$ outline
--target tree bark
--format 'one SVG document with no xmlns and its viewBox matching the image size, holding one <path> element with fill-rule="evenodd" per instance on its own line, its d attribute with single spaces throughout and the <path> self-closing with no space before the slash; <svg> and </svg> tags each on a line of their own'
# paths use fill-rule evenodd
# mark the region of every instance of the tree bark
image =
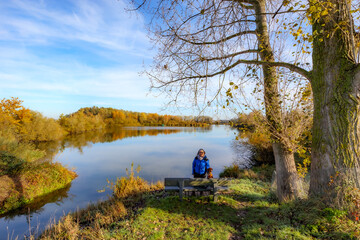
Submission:
<svg viewBox="0 0 360 240">
<path fill-rule="evenodd" d="M 280 200 L 285 201 L 290 200 L 296 198 L 302 198 L 307 195 L 303 189 L 302 181 L 298 175 L 296 168 L 294 157 L 293 153 L 288 151 L 279 143 L 273 143 L 274 157 L 275 155 L 276 172 L 277 196 Z"/>
<path fill-rule="evenodd" d="M 265 64 L 262 66 L 264 78 L 264 96 L 266 115 L 268 121 L 271 134 L 271 139 L 273 142 L 273 146 L 276 168 L 277 197 L 282 201 L 292 200 L 301 196 L 302 192 L 302 187 L 301 180 L 298 176 L 292 150 L 287 147 L 285 139 L 283 135 L 283 130 L 281 108 L 279 100 L 278 83 L 278 78 L 276 68 L 270 65 Z M 270 43 L 267 26 L 265 0 L 258 0 L 256 4 L 254 4 L 256 16 L 256 30 L 258 38 L 260 54 L 261 60 L 268 62 L 275 62 L 275 60 Z"/>
<path fill-rule="evenodd" d="M 359 121 L 360 93 L 360 77 L 359 66 L 355 63 L 351 35 L 352 30 L 350 9 L 351 1 L 345 0 L 332 0 L 328 1 L 322 0 L 321 4 L 326 7 L 328 3 L 334 4 L 332 8 L 328 8 L 329 14 L 316 19 L 313 13 L 313 70 L 311 82 L 314 96 L 314 114 L 310 190 L 310 194 L 325 197 L 328 203 L 340 203 L 346 196 L 346 188 L 359 187 L 360 167 L 359 133 L 360 125 Z M 335 179 L 334 185 L 330 182 Z"/>
</svg>

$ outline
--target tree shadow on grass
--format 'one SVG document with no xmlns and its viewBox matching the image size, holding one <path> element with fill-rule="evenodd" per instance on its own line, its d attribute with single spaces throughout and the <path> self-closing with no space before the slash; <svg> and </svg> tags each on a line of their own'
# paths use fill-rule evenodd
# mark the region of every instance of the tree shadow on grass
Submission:
<svg viewBox="0 0 360 240">
<path fill-rule="evenodd" d="M 237 193 L 229 194 L 229 197 L 237 201 L 244 203 L 244 210 L 245 214 L 242 229 L 242 237 L 246 236 L 246 239 L 323 239 L 359 239 L 353 235 L 357 228 L 352 224 L 340 228 L 336 221 L 350 221 L 346 216 L 341 219 L 324 211 L 325 206 L 317 200 L 311 199 L 300 199 L 285 203 L 279 203 L 274 193 L 269 192 L 263 195 L 254 193 Z"/>
<path fill-rule="evenodd" d="M 5 151 L 0 151 L 0 177 L 1 179 L 0 186 L 2 189 L 0 199 L 1 199 L 0 206 L 0 210 L 2 211 L 20 206 L 24 198 L 24 189 L 20 177 L 20 172 L 27 167 L 27 162 Z"/>
<path fill-rule="evenodd" d="M 354 234 L 355 228 L 352 224 L 352 230 L 345 228 L 340 229 L 337 224 L 334 224 L 335 218 L 329 218 L 329 215 L 318 206 L 314 206 L 311 201 L 305 200 L 300 200 L 284 204 L 278 204 L 274 195 L 270 193 L 264 195 L 253 193 L 243 193 L 234 192 L 219 196 L 219 201 L 215 203 L 201 198 L 192 197 L 179 201 L 178 196 L 172 196 L 162 199 L 153 199 L 148 202 L 147 206 L 178 215 L 184 216 L 184 219 L 201 219 L 221 222 L 230 225 L 236 230 L 230 239 L 331 239 L 358 239 Z"/>
<path fill-rule="evenodd" d="M 246 202 L 265 201 L 273 201 L 272 196 L 264 196 L 260 194 L 252 193 L 247 193 L 245 194 L 232 194 L 228 196 L 231 196 L 234 200 Z"/>
<path fill-rule="evenodd" d="M 171 216 L 167 215 L 168 221 L 172 221 L 179 225 L 178 228 L 184 228 L 178 231 L 188 231 L 189 224 L 190 222 L 191 227 L 202 228 L 204 223 L 209 229 L 218 227 L 223 228 L 226 226 L 231 226 L 234 230 L 227 230 L 234 234 L 238 235 L 239 224 L 241 224 L 241 215 L 237 214 L 239 210 L 229 205 L 219 202 L 209 201 L 208 197 L 185 197 L 181 202 L 177 196 L 169 196 L 165 198 L 155 199 L 150 199 L 146 205 L 146 207 L 163 211 L 172 215 Z"/>
</svg>

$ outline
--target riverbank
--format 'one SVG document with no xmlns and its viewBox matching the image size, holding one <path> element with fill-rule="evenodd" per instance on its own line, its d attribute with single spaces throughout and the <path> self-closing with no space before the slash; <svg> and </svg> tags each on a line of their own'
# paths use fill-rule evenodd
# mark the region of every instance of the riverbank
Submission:
<svg viewBox="0 0 360 240">
<path fill-rule="evenodd" d="M 89 206 L 88 208 L 66 216 L 56 225 L 44 232 L 40 239 L 357 239 L 360 235 L 360 224 L 349 219 L 346 212 L 324 207 L 320 201 L 300 200 L 284 204 L 278 203 L 272 191 L 269 177 L 263 176 L 266 170 L 263 166 L 252 170 L 241 170 L 240 179 L 234 179 L 230 186 L 230 191 L 219 196 L 219 200 L 215 202 L 209 201 L 207 197 L 186 197 L 183 202 L 178 201 L 178 196 L 165 193 L 160 185 L 146 185 L 142 179 L 133 177 L 123 178 L 112 185 L 116 193 L 107 201 Z M 124 197 L 120 197 L 120 192 L 127 192 Z"/>
<path fill-rule="evenodd" d="M 34 202 L 43 196 L 67 186 L 77 176 L 75 172 L 67 169 L 59 163 L 51 163 L 47 162 L 39 164 L 25 162 L 21 162 L 16 166 L 16 170 L 9 171 L 9 174 L 0 175 L 0 216 L 8 212 Z"/>
</svg>

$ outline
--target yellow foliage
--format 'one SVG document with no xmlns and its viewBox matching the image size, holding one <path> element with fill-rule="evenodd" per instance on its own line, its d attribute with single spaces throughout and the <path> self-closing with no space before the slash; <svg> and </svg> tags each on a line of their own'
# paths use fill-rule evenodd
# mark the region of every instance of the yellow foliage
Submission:
<svg viewBox="0 0 360 240">
<path fill-rule="evenodd" d="M 248 139 L 249 143 L 255 146 L 263 148 L 268 148 L 272 146 L 271 144 L 270 135 L 270 134 L 258 131 L 256 131 L 248 135 Z"/>
<path fill-rule="evenodd" d="M 305 158 L 307 159 L 304 159 L 302 164 L 300 163 L 297 164 L 297 171 L 299 176 L 303 178 L 305 178 L 305 177 L 309 170 L 310 164 L 311 163 L 310 158 Z"/>
<path fill-rule="evenodd" d="M 31 114 L 30 110 L 21 105 L 23 101 L 18 98 L 11 97 L 13 98 L 9 99 L 2 99 L 0 103 L 0 124 L 3 126 L 14 127 L 18 134 L 19 133 L 24 133 L 25 131 L 22 124 L 30 121 L 32 115 Z"/>
<path fill-rule="evenodd" d="M 56 120 L 42 116 L 42 114 L 37 112 L 32 111 L 32 116 L 30 121 L 23 124 L 23 129 L 24 127 L 26 134 L 22 135 L 22 140 L 33 141 L 38 141 L 36 142 L 45 141 L 49 141 L 58 139 L 64 136 L 66 132 L 65 131 Z"/>
</svg>

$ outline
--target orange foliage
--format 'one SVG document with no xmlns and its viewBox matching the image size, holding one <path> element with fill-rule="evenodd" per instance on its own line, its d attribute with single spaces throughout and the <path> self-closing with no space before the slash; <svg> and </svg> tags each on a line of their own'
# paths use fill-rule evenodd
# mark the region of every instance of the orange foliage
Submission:
<svg viewBox="0 0 360 240">
<path fill-rule="evenodd" d="M 115 110 L 116 111 L 112 111 L 112 118 L 115 119 L 123 120 L 127 117 L 126 116 L 123 111 Z"/>
<path fill-rule="evenodd" d="M 30 121 L 32 116 L 30 110 L 21 105 L 23 101 L 18 98 L 11 97 L 13 98 L 9 99 L 2 99 L 0 103 L 0 124 L 6 124 L 11 126 L 15 126 L 18 132 L 23 132 L 25 131 L 22 125 L 22 124 Z"/>
</svg>

